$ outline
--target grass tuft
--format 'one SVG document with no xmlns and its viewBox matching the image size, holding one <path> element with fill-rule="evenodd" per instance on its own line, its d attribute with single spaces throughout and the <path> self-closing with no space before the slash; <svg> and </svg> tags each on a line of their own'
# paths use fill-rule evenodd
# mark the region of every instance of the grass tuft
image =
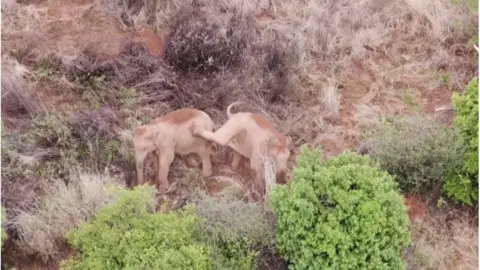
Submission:
<svg viewBox="0 0 480 270">
<path fill-rule="evenodd" d="M 114 199 L 109 192 L 107 186 L 110 184 L 116 184 L 116 180 L 112 179 L 107 176 L 92 174 L 80 173 L 77 175 L 72 176 L 71 183 L 67 185 L 62 180 L 54 181 L 46 190 L 45 194 L 38 203 L 36 208 L 23 211 L 13 219 L 9 221 L 9 227 L 17 233 L 19 239 L 15 241 L 19 249 L 29 254 L 38 255 L 45 260 L 56 258 L 60 254 L 60 250 L 65 242 L 64 238 L 67 232 L 84 222 L 93 218 L 101 206 L 113 200 Z"/>
</svg>

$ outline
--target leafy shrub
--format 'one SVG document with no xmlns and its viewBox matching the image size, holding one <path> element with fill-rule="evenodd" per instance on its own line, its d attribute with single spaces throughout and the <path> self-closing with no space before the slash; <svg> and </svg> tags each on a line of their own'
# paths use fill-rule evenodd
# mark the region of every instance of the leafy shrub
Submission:
<svg viewBox="0 0 480 270">
<path fill-rule="evenodd" d="M 71 183 L 67 185 L 63 181 L 59 180 L 52 182 L 44 197 L 40 199 L 37 208 L 22 212 L 12 219 L 10 223 L 18 235 L 19 239 L 16 243 L 20 250 L 28 254 L 37 255 L 46 260 L 57 257 L 60 253 L 61 249 L 65 242 L 65 234 L 82 223 L 93 218 L 102 205 L 110 202 L 115 199 L 115 194 L 110 193 L 107 187 L 109 183 L 115 183 L 115 180 L 100 175 L 88 174 L 81 174 L 73 178 L 69 179 Z"/>
<path fill-rule="evenodd" d="M 192 208 L 164 214 L 152 213 L 155 207 L 155 189 L 144 186 L 132 190 L 117 190 L 118 196 L 116 203 L 103 207 L 92 222 L 84 224 L 77 229 L 71 232 L 68 236 L 70 243 L 81 251 L 80 257 L 63 264 L 63 269 L 210 269 L 209 250 L 207 246 L 196 241 L 195 237 L 198 233 L 197 228 L 199 220 Z"/>
<path fill-rule="evenodd" d="M 442 186 L 446 178 L 447 171 L 461 167 L 464 150 L 463 146 L 456 131 L 443 126 L 432 119 L 420 117 L 410 117 L 412 118 L 394 119 L 381 123 L 375 131 L 370 142 L 371 148 L 370 156 L 377 162 L 380 167 L 388 172 L 395 177 L 399 184 L 401 189 L 408 192 L 427 192 L 440 194 Z"/>
<path fill-rule="evenodd" d="M 466 88 L 463 96 L 455 92 L 452 97 L 455 110 L 454 126 L 460 131 L 461 138 L 467 149 L 462 169 L 451 172 L 451 175 L 445 184 L 444 189 L 447 195 L 459 201 L 470 205 L 478 199 L 478 142 L 478 79 L 474 78 Z"/>
<path fill-rule="evenodd" d="M 466 88 L 465 92 L 462 96 L 457 93 L 454 93 L 452 98 L 454 105 L 456 114 L 455 119 L 455 126 L 460 130 L 461 134 L 468 146 L 468 152 L 466 156 L 465 169 L 468 173 L 474 175 L 478 174 L 478 79 L 474 78 Z"/>
<path fill-rule="evenodd" d="M 375 167 L 367 157 L 361 157 L 349 152 L 323 162 L 319 151 L 305 148 L 299 158 L 297 167 L 294 171 L 294 180 L 287 185 L 275 187 L 270 198 L 277 217 L 277 246 L 291 264 L 292 269 L 405 269 L 404 263 L 401 258 L 401 250 L 410 243 L 409 223 L 402 197 L 398 192 L 397 185 L 391 176 Z"/>
<path fill-rule="evenodd" d="M 251 269 L 261 259 L 260 256 L 268 250 L 273 249 L 274 241 L 274 224 L 273 220 L 268 218 L 265 210 L 260 205 L 253 203 L 247 203 L 238 200 L 232 196 L 224 196 L 218 199 L 213 198 L 203 194 L 199 194 L 193 201 L 196 206 L 196 213 L 205 220 L 201 225 L 205 234 L 205 240 L 212 248 L 212 259 L 215 269 Z"/>
</svg>

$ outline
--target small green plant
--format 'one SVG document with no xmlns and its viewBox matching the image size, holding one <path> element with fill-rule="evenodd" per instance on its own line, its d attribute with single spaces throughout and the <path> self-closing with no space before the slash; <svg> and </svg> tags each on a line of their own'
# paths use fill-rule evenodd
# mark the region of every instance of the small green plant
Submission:
<svg viewBox="0 0 480 270">
<path fill-rule="evenodd" d="M 445 182 L 447 173 L 453 168 L 460 168 L 461 166 L 465 148 L 459 139 L 459 135 L 456 131 L 442 125 L 433 119 L 422 117 L 409 117 L 411 118 L 393 119 L 381 122 L 377 128 L 373 130 L 373 135 L 370 135 L 370 142 L 372 146 L 372 150 L 369 154 L 378 164 L 383 169 L 393 175 L 399 184 L 401 189 L 406 192 L 427 192 L 434 195 L 440 195 L 443 183 Z"/>
<path fill-rule="evenodd" d="M 108 141 L 102 142 L 100 151 L 100 160 L 101 164 L 109 165 L 114 159 L 116 159 L 120 152 L 120 147 L 121 145 L 119 141 L 115 140 L 110 140 Z"/>
<path fill-rule="evenodd" d="M 54 74 L 54 70 L 50 68 L 42 67 L 41 67 L 36 71 L 36 75 L 40 78 L 38 79 L 44 79 L 49 77 L 53 75 Z"/>
<path fill-rule="evenodd" d="M 74 77 L 75 82 L 83 85 L 92 87 L 94 89 L 99 89 L 103 88 L 105 81 L 105 75 L 96 73 L 86 72 Z"/>
<path fill-rule="evenodd" d="M 134 105 L 135 105 L 137 96 L 136 89 L 134 88 L 121 88 L 120 91 L 119 96 L 120 102 L 123 106 L 130 107 Z"/>
<path fill-rule="evenodd" d="M 117 189 L 118 199 L 115 203 L 106 206 L 101 209 L 95 219 L 90 223 L 85 223 L 77 229 L 68 234 L 69 243 L 80 250 L 80 256 L 62 264 L 62 269 L 210 269 L 209 248 L 196 240 L 197 235 L 199 235 L 198 226 L 200 220 L 194 213 L 194 209 L 190 207 L 170 213 L 153 213 L 155 206 L 155 190 L 150 187 L 143 186 L 131 190 Z"/>
<path fill-rule="evenodd" d="M 98 109 L 102 107 L 102 98 L 94 91 L 96 90 L 87 89 L 89 90 L 85 90 L 82 94 L 82 100 L 84 100 L 89 106 L 89 108 L 94 109 Z"/>
<path fill-rule="evenodd" d="M 451 78 L 450 74 L 446 73 L 443 73 L 441 76 L 441 81 L 443 85 L 447 88 L 450 88 L 451 86 Z"/>
<path fill-rule="evenodd" d="M 271 196 L 271 201 L 277 217 L 277 247 L 290 263 L 291 269 L 406 269 L 400 253 L 410 243 L 409 222 L 403 199 L 392 176 L 374 166 L 370 159 L 349 152 L 323 162 L 320 151 L 304 148 L 299 156 L 298 165 L 294 171 L 294 180 L 287 185 L 275 187 Z"/>
<path fill-rule="evenodd" d="M 32 119 L 33 126 L 32 139 L 36 141 L 36 142 L 45 146 L 66 147 L 71 147 L 70 143 L 71 143 L 73 134 L 71 130 L 65 122 L 61 117 L 55 114 L 49 114 L 44 116 L 39 116 Z"/>
<path fill-rule="evenodd" d="M 92 84 L 94 88 L 99 88 L 104 84 L 105 80 L 105 75 L 101 74 L 102 75 L 94 76 L 90 77 L 89 80 L 91 84 Z"/>
<path fill-rule="evenodd" d="M 81 159 L 88 157 L 90 153 L 89 142 L 80 137 L 66 119 L 57 114 L 47 114 L 49 115 L 35 117 L 32 121 L 33 125 L 32 131 L 26 135 L 27 141 L 33 145 L 40 148 L 53 150 L 57 155 L 50 159 L 38 164 L 34 170 L 37 175 L 43 178 L 48 178 L 67 177 L 72 168 L 76 167 Z"/>
<path fill-rule="evenodd" d="M 455 5 L 464 4 L 468 7 L 470 12 L 472 12 L 472 14 L 478 14 L 478 1 L 474 0 L 452 0 L 452 3 Z"/>
<path fill-rule="evenodd" d="M 452 97 L 455 111 L 454 127 L 459 130 L 461 138 L 467 149 L 462 169 L 452 169 L 444 186 L 445 193 L 450 197 L 460 202 L 471 205 L 478 200 L 478 138 L 478 79 L 474 78 L 466 88 L 462 96 L 455 92 Z"/>
<path fill-rule="evenodd" d="M 102 169 L 115 163 L 116 165 L 124 163 L 124 154 L 129 154 L 123 149 L 119 136 L 114 128 L 116 124 L 117 119 L 104 111 L 98 110 L 84 115 L 62 116 L 59 114 L 50 114 L 43 116 L 35 117 L 32 122 L 32 131 L 25 136 L 27 141 L 35 147 L 45 149 L 56 154 L 47 160 L 36 164 L 34 171 L 36 175 L 45 178 L 63 178 L 67 177 L 71 169 L 80 165 Z"/>
<path fill-rule="evenodd" d="M 404 102 L 409 105 L 412 106 L 416 105 L 415 98 L 413 95 L 406 91 L 404 97 Z"/>
<path fill-rule="evenodd" d="M 5 212 L 5 208 L 2 206 L 1 207 L 1 243 L 0 245 L 3 249 L 3 245 L 7 239 L 7 237 L 8 237 L 5 229 L 5 225 L 7 221 L 7 217 Z"/>
<path fill-rule="evenodd" d="M 41 79 L 46 79 L 50 77 L 56 73 L 55 67 L 55 63 L 52 61 L 53 59 L 46 58 L 41 60 L 40 60 L 38 69 L 37 69 L 35 73 L 38 78 L 38 79 L 43 80 Z"/>
</svg>

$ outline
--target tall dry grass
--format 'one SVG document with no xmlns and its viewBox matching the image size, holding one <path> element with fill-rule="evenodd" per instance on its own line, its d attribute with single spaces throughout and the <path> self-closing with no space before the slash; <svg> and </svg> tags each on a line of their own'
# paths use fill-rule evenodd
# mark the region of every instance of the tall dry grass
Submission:
<svg viewBox="0 0 480 270">
<path fill-rule="evenodd" d="M 416 269 L 461 270 L 471 270 L 478 269 L 479 265 L 478 258 L 478 234 L 477 225 L 473 224 L 469 219 L 462 217 L 458 217 L 447 224 L 444 220 L 431 220 L 423 222 L 415 222 L 412 226 L 412 240 L 414 244 L 410 253 L 406 258 L 410 269 Z"/>
<path fill-rule="evenodd" d="M 354 3 L 350 1 L 260 1 L 254 5 L 246 1 L 228 1 L 214 2 L 206 1 L 195 1 L 194 6 L 215 21 L 233 17 L 246 18 L 253 21 L 253 25 L 245 25 L 256 29 L 242 55 L 243 65 L 233 74 L 223 72 L 213 78 L 219 82 L 203 86 L 215 92 L 225 89 L 223 93 L 228 92 L 227 103 L 234 99 L 248 100 L 253 108 L 258 108 L 273 118 L 282 131 L 294 136 L 298 144 L 312 141 L 337 121 L 344 118 L 343 125 L 355 125 L 369 121 L 384 112 L 404 111 L 407 106 L 399 93 L 410 87 L 415 92 L 432 91 L 443 86 L 440 77 L 447 73 L 453 90 L 462 88 L 475 72 L 475 62 L 465 55 L 478 56 L 466 40 L 475 34 L 475 18 L 463 2 L 454 4 L 447 0 L 437 1 L 358 1 Z M 162 14 L 152 19 L 130 19 L 137 22 L 136 27 L 152 24 L 159 30 L 171 27 L 176 15 L 189 9 L 190 2 L 179 4 L 167 2 L 155 7 Z M 276 69 L 261 77 L 264 67 L 276 62 Z M 333 135 L 340 137 L 351 131 L 340 128 L 335 130 Z M 145 10 L 151 7 L 151 2 L 145 1 L 139 4 Z M 298 101 L 309 105 L 298 109 Z M 304 131 L 302 127 L 306 125 L 314 130 Z M 313 105 L 321 102 L 326 106 L 320 107 Z M 354 110 L 356 115 L 352 116 L 349 112 Z M 269 81 L 273 77 L 277 76 L 276 81 Z M 279 54 L 281 59 L 274 60 Z M 302 117 L 306 109 L 306 117 Z M 100 2 L 106 8 L 105 2 Z"/>
<path fill-rule="evenodd" d="M 94 217 L 100 207 L 114 200 L 116 196 L 108 191 L 108 184 L 119 184 L 116 180 L 104 175 L 80 173 L 76 175 L 72 175 L 71 183 L 67 184 L 61 180 L 53 181 L 49 187 L 47 187 L 44 196 L 38 201 L 38 205 L 32 209 L 22 211 L 7 223 L 8 228 L 12 229 L 18 234 L 18 240 L 14 240 L 19 249 L 29 254 L 37 255 L 46 260 L 54 258 L 60 254 L 61 250 L 65 243 L 65 234 L 82 223 Z"/>
<path fill-rule="evenodd" d="M 34 116 L 38 114 L 43 114 L 47 111 L 42 99 L 33 91 L 32 85 L 27 82 L 23 77 L 30 72 L 24 65 L 22 65 L 15 60 L 9 59 L 3 59 L 1 75 L 2 100 L 2 113 L 3 113 L 11 117 L 20 117 L 24 115 Z"/>
<path fill-rule="evenodd" d="M 409 113 L 402 94 L 407 90 L 420 95 L 419 106 L 427 106 L 428 99 L 438 91 L 461 90 L 476 71 L 477 53 L 469 43 L 476 31 L 475 16 L 463 0 L 453 4 L 450 0 L 428 1 L 406 0 L 364 1 L 270 1 L 264 0 L 253 3 L 243 0 L 207 1 L 161 1 L 98 0 L 95 4 L 98 10 L 105 12 L 128 33 L 148 27 L 159 33 L 170 32 L 166 40 L 167 49 L 177 37 L 174 33 L 179 26 L 179 18 L 194 13 L 190 18 L 194 21 L 188 25 L 198 34 L 202 28 L 193 24 L 203 16 L 209 25 L 217 27 L 215 34 L 239 33 L 245 40 L 245 47 L 240 50 L 241 57 L 237 67 L 220 67 L 214 76 L 200 77 L 180 75 L 141 56 L 120 60 L 113 67 L 122 81 L 137 89 L 143 105 L 155 104 L 163 108 L 173 109 L 184 106 L 194 106 L 207 111 L 219 122 L 224 121 L 224 107 L 234 100 L 247 100 L 256 109 L 267 114 L 279 127 L 281 131 L 293 137 L 297 145 L 308 143 L 331 144 L 343 149 L 356 140 L 358 125 L 368 123 L 380 115 L 387 113 Z M 111 54 L 106 51 L 116 51 L 118 37 L 122 35 L 108 18 L 82 7 L 75 7 L 60 17 L 65 22 L 71 22 L 72 29 L 68 35 L 61 33 L 55 46 L 51 46 L 53 41 L 37 41 L 40 50 L 59 52 L 66 65 L 71 66 L 88 44 L 95 44 L 111 61 Z M 54 38 L 56 9 L 44 6 L 21 6 L 13 9 L 4 26 L 8 44 L 15 45 L 20 33 L 40 29 Z M 90 33 L 81 32 L 82 18 L 91 19 L 95 15 L 99 22 Z M 112 44 L 108 50 L 94 42 L 101 40 L 103 31 L 111 33 Z M 206 35 L 205 40 L 195 39 L 203 45 L 214 41 L 211 35 Z M 443 89 L 442 77 L 448 78 L 449 90 Z M 151 66 L 134 66 L 144 62 L 152 63 Z M 331 133 L 331 139 L 322 138 L 324 133 Z M 91 59 L 92 63 L 101 64 L 101 59 Z M 104 66 L 97 70 L 110 71 Z M 126 64 L 132 68 L 122 71 Z"/>
</svg>

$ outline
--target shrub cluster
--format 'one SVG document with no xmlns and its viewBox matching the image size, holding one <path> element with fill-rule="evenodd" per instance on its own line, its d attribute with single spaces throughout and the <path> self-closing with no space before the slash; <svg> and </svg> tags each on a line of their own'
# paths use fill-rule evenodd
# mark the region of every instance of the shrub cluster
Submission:
<svg viewBox="0 0 480 270">
<path fill-rule="evenodd" d="M 155 207 L 155 189 L 143 186 L 132 191 L 128 190 L 117 190 L 119 197 L 117 202 L 101 209 L 93 222 L 84 224 L 69 234 L 68 238 L 71 244 L 82 251 L 80 257 L 63 263 L 62 269 L 210 269 L 209 248 L 196 240 L 199 219 L 190 208 L 164 214 L 156 214 L 152 213 Z"/>
<path fill-rule="evenodd" d="M 321 152 L 307 148 L 303 150 L 299 158 L 293 181 L 285 186 L 279 186 L 274 189 L 270 199 L 277 217 L 277 246 L 291 264 L 291 269 L 405 269 L 401 256 L 402 249 L 409 245 L 410 237 L 406 209 L 393 177 L 375 167 L 367 157 L 360 157 L 355 154 L 347 153 L 323 162 Z"/>
<path fill-rule="evenodd" d="M 455 112 L 454 129 L 444 126 L 432 119 L 423 117 L 415 117 L 399 119 L 392 119 L 382 122 L 370 139 L 370 155 L 381 167 L 394 176 L 403 190 L 409 192 L 420 192 L 432 194 L 437 197 L 443 192 L 449 197 L 464 204 L 471 205 L 478 199 L 478 79 L 474 78 L 466 88 L 463 95 L 454 92 L 452 98 Z"/>
<path fill-rule="evenodd" d="M 392 119 L 382 122 L 376 130 L 370 139 L 371 148 L 370 155 L 378 164 L 382 168 L 394 176 L 399 184 L 401 189 L 407 192 L 427 192 L 431 194 L 440 195 L 443 184 L 449 171 L 462 166 L 462 161 L 464 153 L 464 147 L 459 138 L 459 134 L 454 130 L 444 126 L 429 118 L 419 117 L 410 117 L 412 118 Z"/>
<path fill-rule="evenodd" d="M 199 194 L 191 201 L 195 204 L 196 214 L 204 219 L 202 226 L 205 236 L 205 240 L 211 248 L 212 252 L 212 258 L 214 269 L 251 269 L 260 263 L 262 255 L 273 249 L 274 241 L 274 220 L 268 218 L 266 211 L 261 205 L 254 203 L 246 203 L 238 200 L 232 196 L 226 196 L 216 199 L 203 194 Z"/>
<path fill-rule="evenodd" d="M 294 181 L 287 185 L 275 188 L 272 195 L 272 205 L 277 218 L 277 235 L 274 239 L 274 220 L 267 217 L 267 210 L 258 204 L 242 202 L 227 196 L 215 199 L 198 192 L 186 208 L 164 213 L 154 213 L 156 201 L 153 188 L 144 186 L 129 190 L 119 189 L 115 191 L 115 202 L 102 207 L 93 221 L 83 224 L 68 234 L 69 242 L 80 251 L 78 256 L 62 263 L 62 269 L 125 269 L 250 269 L 258 267 L 263 261 L 262 255 L 275 253 L 275 243 L 294 269 L 343 269 L 376 268 L 403 269 L 403 264 L 400 253 L 410 240 L 406 210 L 396 184 L 390 175 L 374 167 L 370 159 L 348 153 L 324 162 L 319 151 L 304 148 L 294 173 Z"/>
<path fill-rule="evenodd" d="M 461 169 L 450 172 L 450 174 L 444 186 L 445 193 L 450 197 L 465 204 L 472 205 L 474 201 L 478 201 L 478 142 L 478 78 L 474 78 L 466 88 L 462 96 L 455 92 L 452 97 L 455 111 L 454 126 L 459 130 L 462 141 L 466 147 L 467 151 L 464 158 L 464 163 Z"/>
<path fill-rule="evenodd" d="M 265 212 L 259 205 L 246 203 L 225 197 L 217 200 L 200 193 L 194 197 L 191 204 L 182 209 L 172 211 L 168 213 L 153 213 L 156 203 L 153 188 L 143 186 L 130 190 L 116 190 L 118 200 L 114 203 L 103 207 L 92 222 L 83 224 L 68 235 L 69 242 L 81 251 L 80 256 L 63 263 L 63 269 L 100 269 L 107 266 L 112 269 L 253 269 L 259 262 L 259 255 L 267 249 L 272 249 L 274 243 L 273 222 L 266 217 Z"/>
<path fill-rule="evenodd" d="M 1 99 L 3 105 L 1 110 L 6 116 L 19 117 L 22 115 L 33 115 L 44 112 L 46 111 L 45 106 L 41 100 L 24 80 L 17 70 L 19 70 L 21 66 L 11 66 L 5 63 L 7 65 L 2 65 L 1 72 L 2 70 L 1 79 L 1 88 L 3 89 L 3 93 Z"/>
</svg>

